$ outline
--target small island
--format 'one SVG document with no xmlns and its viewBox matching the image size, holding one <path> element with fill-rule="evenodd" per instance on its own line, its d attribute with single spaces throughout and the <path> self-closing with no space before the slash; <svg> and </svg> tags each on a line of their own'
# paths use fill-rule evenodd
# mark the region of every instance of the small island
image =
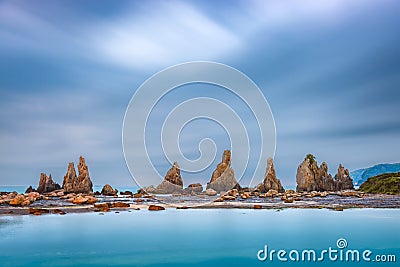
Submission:
<svg viewBox="0 0 400 267">
<path fill-rule="evenodd" d="M 186 209 L 204 209 L 227 208 L 256 209 L 309 208 L 324 208 L 339 211 L 349 208 L 400 208 L 400 173 L 383 174 L 370 178 L 355 190 L 349 171 L 340 164 L 334 177 L 328 173 L 328 164 L 323 161 L 319 167 L 314 155 L 308 154 L 298 167 L 296 178 L 297 185 L 296 190 L 285 190 L 277 176 L 272 158 L 267 159 L 265 176 L 262 182 L 253 188 L 243 187 L 238 183 L 231 165 L 231 150 L 225 150 L 221 161 L 216 167 L 209 181 L 205 187 L 200 183 L 191 184 L 184 188 L 184 181 L 181 175 L 179 166 L 176 161 L 159 185 L 140 188 L 137 192 L 126 191 L 120 192 L 107 183 L 100 192 L 93 192 L 93 186 L 85 160 L 81 155 L 77 168 L 77 173 L 73 162 L 69 163 L 62 185 L 55 183 L 51 175 L 41 174 L 37 188 L 28 187 L 24 195 L 16 192 L 0 192 L 0 214 L 13 215 L 24 215 L 61 214 L 83 212 L 97 212 L 101 215 L 105 212 L 125 210 L 130 211 L 144 209 L 155 211 L 163 210 L 167 208 Z"/>
</svg>

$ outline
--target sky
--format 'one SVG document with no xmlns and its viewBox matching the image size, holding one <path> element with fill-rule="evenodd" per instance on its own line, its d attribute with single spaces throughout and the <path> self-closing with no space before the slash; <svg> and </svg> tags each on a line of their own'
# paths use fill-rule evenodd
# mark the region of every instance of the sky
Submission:
<svg viewBox="0 0 400 267">
<path fill-rule="evenodd" d="M 135 185 L 125 162 L 122 146 L 122 128 L 125 112 L 134 94 L 145 81 L 160 71 L 173 65 L 191 61 L 211 61 L 228 65 L 247 75 L 260 88 L 272 112 L 276 129 L 276 147 L 274 160 L 277 174 L 285 187 L 294 187 L 297 167 L 308 153 L 314 154 L 318 162 L 327 161 L 330 173 L 335 174 L 340 162 L 350 171 L 380 163 L 400 162 L 400 2 L 395 0 L 271 1 L 65 1 L 2 1 L 0 6 L 0 185 L 36 185 L 42 172 L 52 175 L 54 180 L 61 183 L 69 162 L 77 162 L 81 154 L 85 157 L 94 184 Z M 179 141 L 182 152 L 187 158 L 193 160 L 201 156 L 211 161 L 209 166 L 199 173 L 181 172 L 186 184 L 199 181 L 207 183 L 225 148 L 230 148 L 229 133 L 220 125 L 209 120 L 195 120 L 183 128 Z M 154 129 L 146 137 L 151 147 L 160 145 L 160 128 L 169 112 L 183 101 L 197 97 L 213 97 L 231 106 L 246 124 L 250 136 L 256 128 L 254 119 L 245 105 L 224 89 L 204 83 L 175 89 L 159 102 L 149 118 Z M 164 175 L 171 165 L 160 148 L 150 149 L 150 158 L 160 176 Z M 258 143 L 250 144 L 250 168 L 256 168 Z M 206 138 L 212 139 L 215 146 L 202 155 L 198 145 Z M 244 158 L 239 147 L 234 149 L 232 167 L 239 166 Z M 146 155 L 136 155 L 138 169 Z M 261 164 L 257 170 L 258 176 L 265 171 L 265 164 Z M 207 105 L 205 109 L 213 111 L 214 105 Z M 143 129 L 138 129 L 138 135 L 143 134 Z"/>
</svg>

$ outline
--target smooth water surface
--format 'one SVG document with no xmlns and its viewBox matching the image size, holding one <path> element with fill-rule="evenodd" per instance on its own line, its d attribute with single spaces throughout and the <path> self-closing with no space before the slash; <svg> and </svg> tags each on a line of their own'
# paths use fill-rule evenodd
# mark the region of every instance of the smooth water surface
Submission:
<svg viewBox="0 0 400 267">
<path fill-rule="evenodd" d="M 267 244 L 270 249 L 301 250 L 308 249 L 321 250 L 330 247 L 337 249 L 336 242 L 339 238 L 345 238 L 349 244 L 347 248 L 362 250 L 369 249 L 375 254 L 394 254 L 398 263 L 400 259 L 400 234 L 399 229 L 400 209 L 352 209 L 341 212 L 313 209 L 257 210 L 224 209 L 206 210 L 182 210 L 168 209 L 164 211 L 152 212 L 148 210 L 112 212 L 101 215 L 96 213 L 32 216 L 0 216 L 0 266 L 189 266 L 282 266 L 289 265 L 306 266 L 310 265 L 327 266 L 397 266 L 396 263 L 336 262 L 327 261 L 315 263 L 311 262 L 279 262 L 278 260 L 261 262 L 257 258 L 257 252 Z"/>
</svg>

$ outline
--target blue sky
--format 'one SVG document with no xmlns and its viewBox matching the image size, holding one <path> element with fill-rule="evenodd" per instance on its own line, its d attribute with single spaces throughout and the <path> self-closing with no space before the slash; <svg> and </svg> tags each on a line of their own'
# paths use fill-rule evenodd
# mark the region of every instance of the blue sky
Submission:
<svg viewBox="0 0 400 267">
<path fill-rule="evenodd" d="M 306 1 L 36 1 L 0 1 L 0 184 L 17 185 L 37 184 L 40 172 L 51 173 L 56 181 L 61 182 L 69 161 L 76 161 L 82 153 L 87 159 L 94 184 L 133 185 L 124 160 L 121 142 L 122 124 L 125 110 L 136 89 L 153 74 L 169 66 L 192 60 L 217 61 L 234 67 L 246 74 L 259 86 L 268 101 L 275 119 L 277 139 L 275 161 L 278 176 L 286 186 L 294 186 L 297 167 L 307 153 L 313 153 L 319 162 L 326 161 L 332 174 L 336 173 L 339 162 L 351 170 L 383 162 L 399 162 L 400 136 L 400 2 L 392 0 Z M 198 175 L 183 174 L 186 183 L 208 180 L 223 150 L 227 146 L 225 133 L 213 123 L 205 122 L 187 128 L 183 133 L 182 149 L 190 159 L 198 155 L 198 139 L 211 135 L 218 146 L 217 157 L 211 167 Z M 155 164 L 161 174 L 168 169 L 168 162 L 161 155 L 153 155 Z M 173 107 L 176 99 L 172 96 L 157 108 L 164 111 Z M 210 90 L 205 87 L 184 97 L 189 98 L 201 92 L 205 94 Z M 216 98 L 229 99 L 222 92 L 214 94 Z M 206 129 L 204 136 L 199 136 L 199 129 Z M 238 112 L 246 112 L 239 105 Z"/>
</svg>

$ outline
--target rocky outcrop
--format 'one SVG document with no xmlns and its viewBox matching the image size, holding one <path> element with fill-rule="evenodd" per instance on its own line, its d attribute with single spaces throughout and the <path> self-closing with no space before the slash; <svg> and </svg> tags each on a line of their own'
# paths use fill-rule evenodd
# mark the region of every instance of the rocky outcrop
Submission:
<svg viewBox="0 0 400 267">
<path fill-rule="evenodd" d="M 323 191 L 337 191 L 349 189 L 353 189 L 353 183 L 349 175 L 349 171 L 339 164 L 338 172 L 335 176 L 335 180 L 328 172 L 328 165 L 324 162 L 318 167 L 317 163 L 313 155 L 309 154 L 299 166 L 297 170 L 296 180 L 297 182 L 297 191 L 300 192 Z"/>
<path fill-rule="evenodd" d="M 52 178 L 51 173 L 48 177 L 45 173 L 41 173 L 38 187 L 37 187 L 36 191 L 41 194 L 51 192 L 55 190 L 59 190 L 61 188 L 59 184 L 53 181 Z"/>
<path fill-rule="evenodd" d="M 354 189 L 353 181 L 350 176 L 348 169 L 346 169 L 340 164 L 338 168 L 338 171 L 334 178 L 335 186 L 335 190 L 338 191 L 343 190 Z"/>
<path fill-rule="evenodd" d="M 65 176 L 64 175 L 63 188 L 65 193 L 82 193 L 87 194 L 93 192 L 93 185 L 90 178 L 88 168 L 85 162 L 85 159 L 81 156 L 79 161 L 78 168 L 78 177 L 76 174 L 75 168 L 73 162 L 69 163 L 67 172 Z"/>
<path fill-rule="evenodd" d="M 258 188 L 260 192 L 265 193 L 269 191 L 270 190 L 275 190 L 280 193 L 286 192 L 285 191 L 280 181 L 276 176 L 276 172 L 275 172 L 273 160 L 272 158 L 268 158 L 267 163 L 267 165 L 265 177 L 263 181 Z"/>
<path fill-rule="evenodd" d="M 178 163 L 176 162 L 175 161 L 172 167 L 167 173 L 164 179 L 164 180 L 169 182 L 173 184 L 178 186 L 183 187 L 183 181 L 180 173 L 180 169 Z"/>
<path fill-rule="evenodd" d="M 167 173 L 164 179 L 161 184 L 158 185 L 155 189 L 151 187 L 146 188 L 145 190 L 149 193 L 163 194 L 182 193 L 183 191 L 183 182 L 182 178 L 180 174 L 180 170 L 179 166 L 176 161 L 171 168 Z"/>
<path fill-rule="evenodd" d="M 190 184 L 185 190 L 186 192 L 191 193 L 201 193 L 203 191 L 203 187 L 200 183 L 196 183 L 194 184 Z"/>
<path fill-rule="evenodd" d="M 118 190 L 117 189 L 113 189 L 111 185 L 107 184 L 105 185 L 104 186 L 101 191 L 101 195 L 109 196 L 113 196 L 118 194 Z"/>
<path fill-rule="evenodd" d="M 230 150 L 225 150 L 223 154 L 221 163 L 218 164 L 215 171 L 213 173 L 211 179 L 209 183 L 207 183 L 207 189 L 211 188 L 218 192 L 230 190 L 234 188 L 239 189 L 240 187 L 234 175 L 234 171 L 231 167 L 231 154 Z"/>
<path fill-rule="evenodd" d="M 308 154 L 302 163 L 298 166 L 296 178 L 297 186 L 296 190 L 299 192 L 324 191 L 330 191 L 334 190 L 334 184 L 332 176 L 328 172 L 328 165 L 324 162 L 318 167 L 317 163 L 313 155 Z"/>
<path fill-rule="evenodd" d="M 25 191 L 26 194 L 33 192 L 37 192 L 36 191 L 32 186 L 29 186 Z"/>
</svg>

